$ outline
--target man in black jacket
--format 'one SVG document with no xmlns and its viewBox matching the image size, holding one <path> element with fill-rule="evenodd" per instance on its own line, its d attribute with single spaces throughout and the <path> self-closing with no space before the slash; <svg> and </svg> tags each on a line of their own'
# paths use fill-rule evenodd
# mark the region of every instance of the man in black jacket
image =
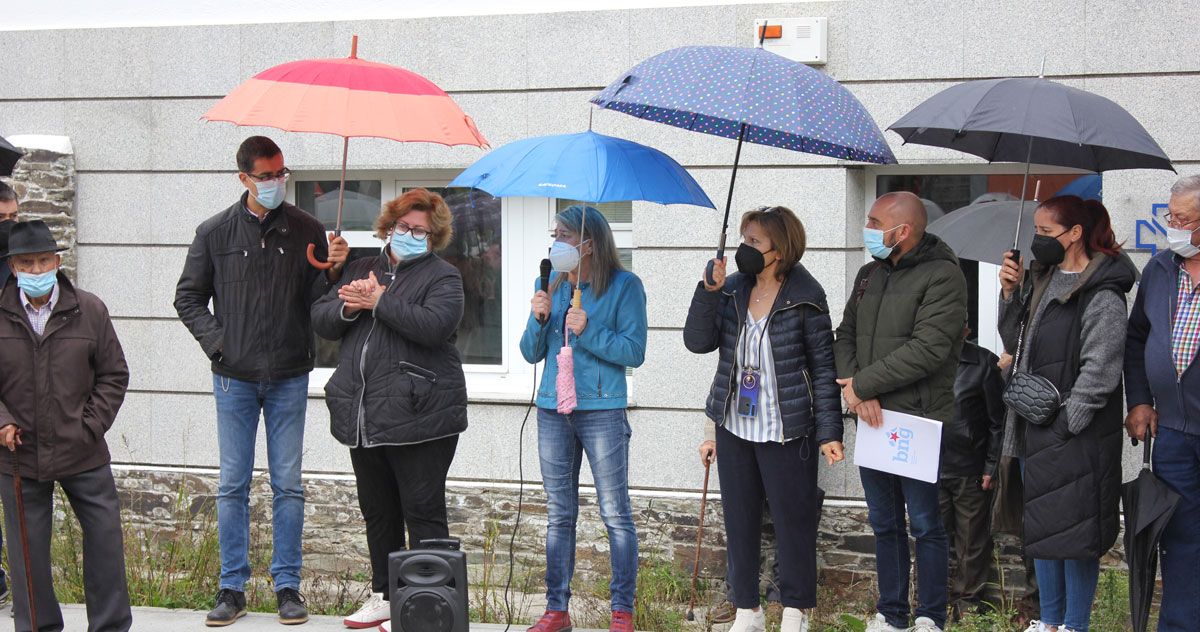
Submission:
<svg viewBox="0 0 1200 632">
<path fill-rule="evenodd" d="M 301 459 L 309 373 L 314 366 L 314 338 L 310 323 L 310 306 L 338 279 L 350 249 L 343 238 L 332 235 L 327 249 L 322 225 L 311 215 L 284 201 L 288 172 L 280 148 L 267 137 L 255 136 L 244 140 L 236 154 L 240 181 L 247 190 L 236 203 L 199 225 L 177 287 L 175 306 L 180 317 L 212 362 L 220 467 L 217 508 L 222 567 L 216 604 L 205 620 L 208 626 L 229 625 L 245 614 L 244 584 L 249 580 L 249 490 L 254 460 L 254 448 L 260 414 L 265 420 L 268 465 L 273 493 L 273 553 L 271 572 L 282 624 L 300 624 L 309 619 L 299 591 L 304 500 L 301 479 Z M 334 265 L 324 273 L 307 263 L 306 248 L 315 243 L 317 258 L 325 258 Z"/>
<path fill-rule="evenodd" d="M 1000 454 L 1004 421 L 1003 384 L 998 367 L 998 359 L 993 353 L 966 340 L 970 330 L 964 329 L 964 339 L 954 388 L 955 412 L 953 420 L 943 426 L 939 479 L 940 510 L 948 538 L 951 560 L 950 601 L 956 612 L 982 607 L 990 572 L 993 546 L 990 531 L 991 492 Z"/>
</svg>

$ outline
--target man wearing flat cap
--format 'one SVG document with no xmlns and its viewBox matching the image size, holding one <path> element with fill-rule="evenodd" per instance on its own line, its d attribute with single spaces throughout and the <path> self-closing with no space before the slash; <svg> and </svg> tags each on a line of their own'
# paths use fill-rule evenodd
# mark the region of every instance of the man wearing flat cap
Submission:
<svg viewBox="0 0 1200 632">
<path fill-rule="evenodd" d="M 60 249 L 43 221 L 16 222 L 9 233 L 8 252 L 12 275 L 0 293 L 0 425 L 0 460 L 0 495 L 5 511 L 16 631 L 31 630 L 25 560 L 21 546 L 12 468 L 14 458 L 21 480 L 37 621 L 41 629 L 62 629 L 63 622 L 51 581 L 50 539 L 53 511 L 52 500 L 55 481 L 62 487 L 82 529 L 84 557 L 84 589 L 90 630 L 128 632 L 132 622 L 125 572 L 119 505 L 105 437 L 122 403 L 130 379 L 124 355 L 105 305 L 96 296 L 75 287 L 60 270 Z"/>
</svg>

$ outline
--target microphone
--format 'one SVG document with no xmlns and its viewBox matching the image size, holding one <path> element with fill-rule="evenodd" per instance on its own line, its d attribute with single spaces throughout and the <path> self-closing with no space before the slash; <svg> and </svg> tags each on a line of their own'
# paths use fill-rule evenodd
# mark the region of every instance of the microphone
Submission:
<svg viewBox="0 0 1200 632">
<path fill-rule="evenodd" d="M 540 268 L 540 290 L 548 293 L 549 282 L 552 266 L 550 259 L 546 258 L 541 261 Z M 540 318 L 539 321 L 544 324 L 548 318 Z"/>
</svg>

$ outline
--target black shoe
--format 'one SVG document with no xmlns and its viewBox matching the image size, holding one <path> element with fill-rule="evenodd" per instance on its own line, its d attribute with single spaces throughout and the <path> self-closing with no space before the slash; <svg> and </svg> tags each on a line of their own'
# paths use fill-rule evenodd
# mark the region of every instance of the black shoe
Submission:
<svg viewBox="0 0 1200 632">
<path fill-rule="evenodd" d="M 230 625 L 240 618 L 246 615 L 246 600 L 243 592 L 230 589 L 221 589 L 217 594 L 215 607 L 207 615 L 205 624 L 210 627 L 218 627 Z"/>
<path fill-rule="evenodd" d="M 276 592 L 280 623 L 286 625 L 294 625 L 306 623 L 309 617 L 303 598 L 297 590 L 292 588 L 283 588 Z"/>
</svg>

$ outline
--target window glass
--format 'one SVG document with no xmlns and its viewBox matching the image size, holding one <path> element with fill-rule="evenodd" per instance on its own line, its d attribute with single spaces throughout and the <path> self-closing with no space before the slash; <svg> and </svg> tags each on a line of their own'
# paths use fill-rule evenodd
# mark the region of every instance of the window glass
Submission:
<svg viewBox="0 0 1200 632">
<path fill-rule="evenodd" d="M 343 231 L 373 231 L 375 221 L 379 215 L 382 204 L 382 182 L 378 180 L 347 180 L 343 203 L 342 226 Z M 339 196 L 339 180 L 297 181 L 295 187 L 296 206 L 316 216 L 328 230 L 335 230 Z"/>
<path fill-rule="evenodd" d="M 503 363 L 502 310 L 502 229 L 501 200 L 482 191 L 466 188 L 426 187 L 444 198 L 452 212 L 454 224 L 452 242 L 438 254 L 458 269 L 462 277 L 465 301 L 463 318 L 458 330 L 457 345 L 464 364 L 499 365 Z M 405 192 L 414 187 L 405 187 Z"/>
</svg>

